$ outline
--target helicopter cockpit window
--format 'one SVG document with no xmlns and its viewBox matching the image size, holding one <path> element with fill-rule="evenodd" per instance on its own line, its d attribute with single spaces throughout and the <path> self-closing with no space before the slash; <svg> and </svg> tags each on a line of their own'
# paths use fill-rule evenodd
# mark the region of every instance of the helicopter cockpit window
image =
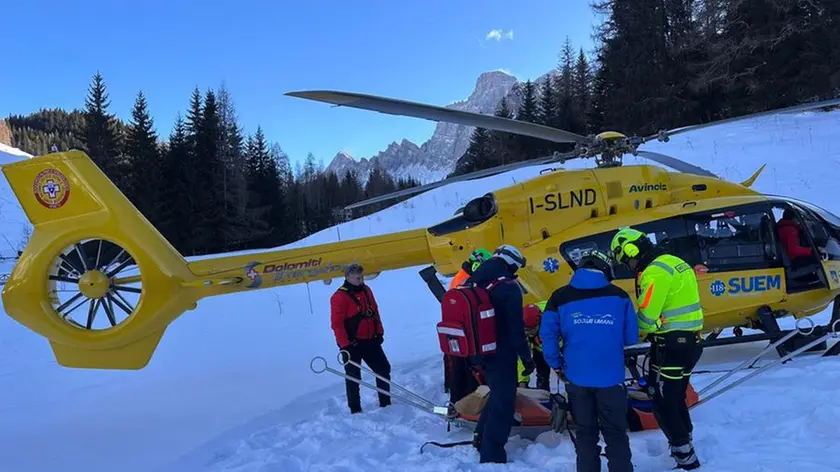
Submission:
<svg viewBox="0 0 840 472">
<path fill-rule="evenodd" d="M 749 210 L 735 211 L 731 210 L 708 214 L 694 221 L 694 229 L 702 263 L 712 272 L 731 270 L 767 268 L 777 260 L 775 239 L 769 229 L 772 215 L 766 211 L 753 208 Z"/>
<path fill-rule="evenodd" d="M 793 204 L 807 209 L 815 213 L 829 224 L 838 229 L 840 229 L 840 218 L 827 210 L 811 203 L 787 197 L 786 200 Z"/>
</svg>

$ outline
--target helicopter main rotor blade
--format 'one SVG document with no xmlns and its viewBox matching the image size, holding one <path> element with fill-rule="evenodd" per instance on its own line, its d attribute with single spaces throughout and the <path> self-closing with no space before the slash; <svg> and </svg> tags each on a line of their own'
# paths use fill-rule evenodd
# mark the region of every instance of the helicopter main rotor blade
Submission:
<svg viewBox="0 0 840 472">
<path fill-rule="evenodd" d="M 498 166 L 469 173 L 445 179 L 435 182 L 394 192 L 365 200 L 346 206 L 344 210 L 348 210 L 419 193 L 456 182 L 465 181 L 491 176 L 523 167 L 546 164 L 574 156 L 577 153 L 569 152 L 571 153 L 556 154 L 549 156 Z"/>
<path fill-rule="evenodd" d="M 797 112 L 817 108 L 840 105 L 840 98 L 835 99 L 813 102 L 777 109 L 760 112 L 723 119 L 701 124 L 687 126 L 665 131 L 664 135 L 669 137 L 689 131 L 693 131 L 704 128 L 737 121 L 771 115 Z M 645 142 L 659 138 L 661 134 L 657 133 L 643 138 Z"/>
<path fill-rule="evenodd" d="M 693 174 L 702 176 L 719 178 L 717 175 L 707 170 L 670 156 L 655 152 L 649 151 L 637 150 L 638 154 L 651 160 L 658 163 L 674 169 L 680 172 Z"/>
<path fill-rule="evenodd" d="M 589 139 L 581 135 L 555 128 L 528 122 L 484 114 L 462 111 L 454 109 L 397 99 L 358 93 L 323 90 L 288 92 L 284 95 L 329 103 L 339 106 L 344 106 L 375 111 L 386 114 L 415 117 L 435 121 L 441 121 L 505 132 L 532 137 L 558 143 L 587 143 Z"/>
</svg>

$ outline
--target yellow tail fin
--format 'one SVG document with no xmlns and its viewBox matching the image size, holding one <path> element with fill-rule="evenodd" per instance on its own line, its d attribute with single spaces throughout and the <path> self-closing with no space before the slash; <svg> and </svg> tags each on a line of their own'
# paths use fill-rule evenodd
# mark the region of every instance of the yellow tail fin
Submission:
<svg viewBox="0 0 840 472">
<path fill-rule="evenodd" d="M 742 185 L 746 187 L 751 187 L 751 186 L 757 179 L 766 166 L 766 164 L 763 164 L 751 177 L 741 183 L 741 186 Z"/>
<path fill-rule="evenodd" d="M 363 260 L 367 274 L 433 262 L 425 229 L 297 249 L 214 258 L 188 263 L 83 152 L 73 151 L 37 157 L 2 166 L 2 170 L 33 227 L 32 235 L 2 292 L 5 313 L 49 340 L 58 362 L 66 367 L 138 369 L 147 365 L 166 327 L 186 310 L 194 309 L 199 298 L 227 293 L 340 277 L 347 263 Z M 59 284 L 70 286 L 75 295 L 63 297 Z"/>
</svg>

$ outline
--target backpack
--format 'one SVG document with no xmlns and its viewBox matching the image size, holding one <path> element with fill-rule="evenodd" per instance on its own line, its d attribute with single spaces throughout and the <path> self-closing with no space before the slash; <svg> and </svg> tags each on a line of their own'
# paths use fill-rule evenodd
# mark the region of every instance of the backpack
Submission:
<svg viewBox="0 0 840 472">
<path fill-rule="evenodd" d="M 445 292 L 441 301 L 442 319 L 436 326 L 441 350 L 444 354 L 456 357 L 468 358 L 496 353 L 497 341 L 495 310 L 490 297 L 490 292 L 495 285 L 507 279 L 506 277 L 501 277 L 488 284 L 486 288 L 474 284 L 455 287 Z"/>
</svg>

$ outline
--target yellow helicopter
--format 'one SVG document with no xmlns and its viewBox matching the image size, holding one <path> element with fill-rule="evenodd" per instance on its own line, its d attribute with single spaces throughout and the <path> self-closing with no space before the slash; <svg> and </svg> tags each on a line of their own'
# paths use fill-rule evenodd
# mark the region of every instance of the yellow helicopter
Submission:
<svg viewBox="0 0 840 472">
<path fill-rule="evenodd" d="M 345 265 L 360 261 L 371 276 L 393 269 L 432 264 L 420 273 L 435 293 L 441 289 L 434 273 L 453 275 L 475 247 L 493 248 L 503 243 L 518 246 L 529 263 L 519 272 L 526 303 L 543 300 L 557 287 L 568 282 L 581 249 L 597 246 L 606 250 L 616 229 L 628 225 L 646 232 L 654 243 L 692 263 L 699 277 L 708 345 L 732 343 L 734 338 L 715 339 L 723 328 L 759 328 L 765 334 L 737 336 L 735 342 L 782 338 L 776 318 L 789 315 L 803 317 L 822 311 L 840 292 L 840 219 L 826 210 L 796 199 L 763 195 L 749 188 L 764 167 L 741 184 L 726 181 L 705 170 L 666 155 L 638 150 L 639 144 L 710 124 L 662 132 L 646 137 L 629 137 L 613 131 L 587 137 L 537 124 L 394 99 L 347 92 L 289 92 L 289 96 L 388 113 L 475 126 L 577 145 L 574 151 L 488 169 L 389 194 L 352 205 L 359 206 L 409 195 L 453 182 L 492 175 L 525 166 L 562 162 L 577 157 L 596 157 L 595 169 L 553 170 L 472 199 L 453 217 L 431 227 L 301 248 L 216 257 L 188 262 L 146 219 L 82 151 L 53 153 L 5 165 L 1 168 L 34 229 L 2 292 L 6 314 L 48 339 L 59 365 L 81 368 L 140 369 L 148 363 L 168 325 L 204 297 L 342 277 Z M 806 228 L 802 237 L 815 256 L 793 265 L 777 236 L 778 217 L 786 212 Z M 650 165 L 621 166 L 622 155 L 642 155 L 677 172 Z M 635 276 L 618 266 L 616 283 L 631 294 L 635 292 Z M 836 99 L 763 113 L 781 113 L 840 104 Z"/>
</svg>

